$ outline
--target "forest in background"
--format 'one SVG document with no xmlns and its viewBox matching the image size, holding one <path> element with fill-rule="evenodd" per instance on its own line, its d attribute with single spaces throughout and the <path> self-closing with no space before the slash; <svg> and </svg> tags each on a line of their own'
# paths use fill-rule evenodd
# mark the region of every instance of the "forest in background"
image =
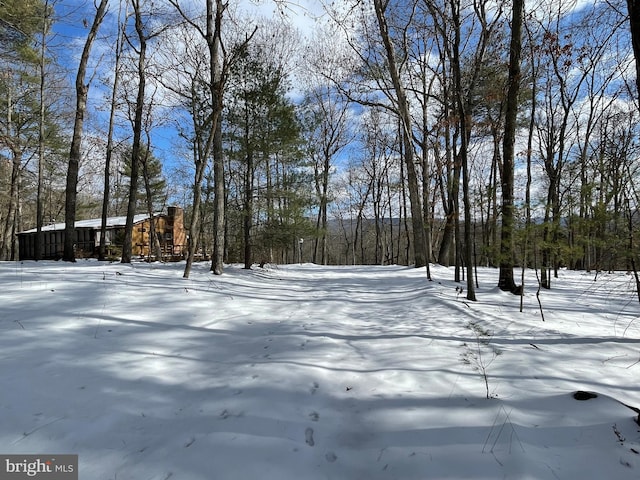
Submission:
<svg viewBox="0 0 640 480">
<path fill-rule="evenodd" d="M 71 226 L 75 220 L 160 211 L 173 204 L 184 208 L 191 236 L 185 278 L 198 254 L 211 259 L 212 272 L 222 274 L 224 263 L 311 262 L 322 264 L 414 264 L 428 271 L 430 262 L 456 266 L 456 280 L 466 279 L 467 298 L 474 300 L 473 266 L 500 266 L 499 287 L 518 293 L 513 268 L 521 266 L 540 268 L 540 286 L 550 288 L 553 275 L 561 267 L 590 270 L 636 269 L 638 222 L 638 150 L 639 116 L 637 72 L 632 38 L 639 26 L 636 2 L 429 0 L 394 1 L 352 0 L 322 4 L 322 12 L 283 0 L 259 3 L 277 11 L 272 17 L 251 12 L 251 4 L 228 1 L 133 0 L 7 0 L 0 3 L 0 260 L 17 260 L 16 232 L 65 220 Z M 73 240 L 69 234 L 64 260 L 74 260 Z M 125 237 L 122 262 L 132 261 Z"/>
</svg>

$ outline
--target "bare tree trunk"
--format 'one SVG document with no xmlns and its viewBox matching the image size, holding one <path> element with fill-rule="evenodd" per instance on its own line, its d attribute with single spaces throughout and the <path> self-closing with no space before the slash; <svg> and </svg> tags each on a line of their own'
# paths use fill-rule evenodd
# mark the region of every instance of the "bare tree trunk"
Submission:
<svg viewBox="0 0 640 480">
<path fill-rule="evenodd" d="M 251 269 L 253 262 L 252 255 L 251 232 L 253 225 L 253 220 L 254 208 L 253 204 L 254 186 L 254 160 L 252 152 L 248 152 L 245 159 L 246 163 L 245 180 L 245 193 L 243 213 L 243 227 L 244 249 L 244 269 Z"/>
<path fill-rule="evenodd" d="M 424 225 L 421 198 L 415 166 L 415 156 L 413 143 L 412 120 L 404 87 L 401 81 L 400 74 L 396 58 L 395 48 L 391 41 L 385 13 L 388 2 L 383 0 L 373 0 L 378 26 L 385 49 L 388 69 L 396 95 L 398 113 L 402 123 L 403 131 L 402 140 L 404 144 L 404 158 L 406 166 L 412 225 L 413 229 L 415 267 L 420 268 L 426 265 Z"/>
<path fill-rule="evenodd" d="M 505 118 L 505 132 L 503 140 L 502 208 L 502 222 L 499 266 L 500 264 L 498 287 L 502 290 L 517 293 L 517 287 L 514 280 L 513 241 L 513 232 L 515 220 L 514 203 L 514 170 L 515 148 L 515 137 L 517 125 L 518 95 L 520 89 L 521 73 L 520 61 L 521 57 L 522 23 L 524 4 L 524 0 L 513 0 L 511 30 L 509 71 L 507 99 Z"/>
<path fill-rule="evenodd" d="M 107 256 L 106 243 L 106 236 L 107 222 L 110 199 L 110 189 L 111 161 L 113 153 L 113 140 L 115 124 L 115 114 L 117 106 L 117 92 L 119 87 L 121 75 L 120 68 L 121 55 L 124 41 L 124 29 L 119 22 L 118 31 L 118 37 L 116 45 L 114 75 L 110 106 L 110 113 L 105 156 L 104 183 L 102 210 L 100 235 L 99 246 L 99 260 L 105 260 Z M 117 20 L 120 22 L 120 13 Z M 122 0 L 119 7 L 122 8 Z"/>
<path fill-rule="evenodd" d="M 636 71 L 636 84 L 638 95 L 637 101 L 640 101 L 640 0 L 627 0 L 628 11 L 629 15 L 631 38 L 632 36 L 632 45 L 634 54 Z"/>
<path fill-rule="evenodd" d="M 630 269 L 634 275 L 637 296 L 640 302 L 640 276 L 636 265 L 634 243 L 634 230 L 633 211 L 631 208 L 629 199 L 625 197 L 624 201 L 626 205 L 626 209 L 628 236 L 628 249 L 627 253 Z"/>
<path fill-rule="evenodd" d="M 321 246 L 321 261 L 322 265 L 328 265 L 328 247 L 327 243 L 328 229 L 328 219 L 327 215 L 328 197 L 328 189 L 330 165 L 330 161 L 327 155 L 325 156 L 324 163 L 324 169 L 322 177 L 322 189 L 321 212 L 320 214 L 321 218 L 321 227 L 322 231 Z"/>
<path fill-rule="evenodd" d="M 189 238 L 187 250 L 187 255 L 185 269 L 183 273 L 183 278 L 189 278 L 195 256 L 198 250 L 200 233 L 200 212 L 201 206 L 202 184 L 207 160 L 207 156 L 201 145 L 200 141 L 196 139 L 193 148 L 195 171 L 193 190 L 193 200 L 191 216 L 188 229 L 189 233 Z"/>
<path fill-rule="evenodd" d="M 214 138 L 213 153 L 214 189 L 214 244 L 212 264 L 211 269 L 214 274 L 219 275 L 223 274 L 224 265 L 225 243 L 225 215 L 226 199 L 224 175 L 224 167 L 222 141 L 222 130 L 220 120 L 216 120 L 216 130 Z M 220 99 L 220 111 L 222 108 L 222 100 Z M 222 83 L 220 83 L 218 88 L 222 89 Z M 222 96 L 222 90 L 220 90 L 220 97 Z"/>
<path fill-rule="evenodd" d="M 97 10 L 82 53 L 76 79 L 76 109 L 73 134 L 70 150 L 66 182 L 65 215 L 65 228 L 63 260 L 75 262 L 75 253 L 74 249 L 78 175 L 83 133 L 83 126 L 89 88 L 89 84 L 85 84 L 86 71 L 91 49 L 99 28 L 107 11 L 108 0 L 101 0 Z"/>
<path fill-rule="evenodd" d="M 213 110 L 213 123 L 212 127 L 213 137 L 214 202 L 214 246 L 211 270 L 214 274 L 219 275 L 223 273 L 224 265 L 225 237 L 225 207 L 226 203 L 225 194 L 224 163 L 222 141 L 221 119 L 223 104 L 224 81 L 221 62 L 221 31 L 223 14 L 228 4 L 220 0 L 215 0 L 215 15 L 213 0 L 207 0 L 207 40 L 210 56 L 210 70 L 212 82 L 210 87 Z"/>
<path fill-rule="evenodd" d="M 150 219 L 149 224 L 149 250 L 147 259 L 150 263 L 152 256 L 155 256 L 157 261 L 162 261 L 162 250 L 158 234 L 156 230 L 156 223 L 154 215 L 153 197 L 151 189 L 148 167 L 148 163 L 150 154 L 151 142 L 149 131 L 146 131 L 146 135 L 147 147 L 141 159 L 142 173 L 146 195 L 147 211 Z"/>
<path fill-rule="evenodd" d="M 349 110 L 349 103 L 345 101 L 338 101 L 336 97 L 337 93 L 324 86 L 314 84 L 309 86 L 310 94 L 309 104 L 317 116 L 317 124 L 314 123 L 309 141 L 313 147 L 314 173 L 314 182 L 315 190 L 319 203 L 318 213 L 316 219 L 316 238 L 314 244 L 313 263 L 328 264 L 328 221 L 327 214 L 329 199 L 329 182 L 332 158 L 348 143 L 350 137 L 347 132 L 347 117 Z"/>
<path fill-rule="evenodd" d="M 327 240 L 328 229 L 327 222 L 328 193 L 329 179 L 329 174 L 331 166 L 331 155 L 327 150 L 322 153 L 321 169 L 318 168 L 318 163 L 316 163 L 315 178 L 316 192 L 320 200 L 319 210 L 317 218 L 316 229 L 320 236 L 315 240 L 315 245 L 313 258 L 314 264 L 320 256 L 320 264 L 327 265 L 328 261 Z"/>
<path fill-rule="evenodd" d="M 136 101 L 134 111 L 133 138 L 131 158 L 131 171 L 127 211 L 121 263 L 131 263 L 133 250 L 133 223 L 137 207 L 137 200 L 139 169 L 141 158 L 141 138 L 143 126 L 143 118 L 145 98 L 146 80 L 146 59 L 147 39 L 148 37 L 143 24 L 140 0 L 132 0 L 135 18 L 135 30 L 140 43 L 137 62 L 138 86 Z M 154 221 L 151 217 L 150 222 Z"/>
<path fill-rule="evenodd" d="M 36 206 L 36 227 L 35 250 L 34 254 L 35 260 L 40 260 L 43 255 L 43 236 L 42 232 L 43 220 L 43 206 L 44 202 L 43 195 L 43 184 L 45 153 L 45 117 L 46 113 L 45 100 L 45 91 L 46 77 L 45 73 L 46 63 L 47 37 L 49 29 L 50 21 L 49 15 L 50 11 L 48 0 L 44 3 L 44 17 L 42 22 L 40 55 L 39 62 L 39 73 L 40 77 L 39 92 L 40 111 L 39 116 L 38 155 L 38 172 L 37 183 Z"/>
<path fill-rule="evenodd" d="M 4 234 L 2 241 L 2 249 L 0 252 L 0 259 L 5 260 L 11 260 L 15 259 L 14 252 L 14 241 L 16 230 L 17 213 L 19 202 L 19 185 L 21 174 L 21 169 L 22 155 L 17 151 L 12 151 L 12 165 L 9 198 L 9 204 L 5 219 Z"/>
<path fill-rule="evenodd" d="M 452 54 L 452 66 L 454 78 L 461 137 L 460 149 L 458 153 L 462 171 L 463 187 L 464 222 L 464 246 L 462 253 L 466 269 L 467 299 L 471 301 L 476 301 L 475 288 L 473 277 L 473 242 L 471 222 L 471 213 L 469 185 L 468 147 L 471 131 L 469 121 L 467 103 L 463 96 L 461 65 L 459 56 L 461 31 L 460 22 L 460 4 L 455 0 L 451 1 L 454 30 L 454 42 Z"/>
<path fill-rule="evenodd" d="M 438 264 L 448 267 L 451 263 L 451 251 L 455 244 L 458 240 L 455 236 L 456 232 L 455 223 L 459 213 L 456 200 L 459 194 L 460 164 L 453 157 L 451 141 L 451 129 L 450 122 L 446 121 L 444 127 L 445 149 L 444 153 L 446 162 L 444 169 L 447 178 L 446 185 L 442 179 L 442 173 L 440 176 L 440 187 L 444 212 L 445 212 L 445 224 L 442 235 L 438 256 Z M 445 99 L 443 108 L 445 118 L 448 118 L 451 113 L 449 107 L 449 92 L 448 81 L 445 80 L 443 88 Z"/>
<path fill-rule="evenodd" d="M 17 154 L 17 149 L 15 145 L 10 146 L 12 158 L 12 165 L 10 177 L 10 189 L 8 197 L 8 204 L 2 232 L 2 238 L 0 238 L 0 260 L 10 260 L 10 247 L 13 237 L 14 232 L 13 223 L 14 222 L 13 213 L 17 205 L 17 186 L 19 178 L 21 157 Z M 13 120 L 13 100 L 11 87 L 8 87 L 6 94 L 6 100 L 7 116 L 6 120 L 7 124 L 6 131 L 9 132 L 12 130 Z"/>
<path fill-rule="evenodd" d="M 536 84 L 537 76 L 537 67 L 535 61 L 532 56 L 531 62 L 532 74 L 533 78 L 531 94 L 531 105 L 528 132 L 526 161 L 527 163 L 527 177 L 525 191 L 525 231 L 521 277 L 520 300 L 520 312 L 523 312 L 525 281 L 525 273 L 528 262 L 529 239 L 532 234 L 531 229 L 532 222 L 531 213 L 531 201 L 532 167 L 533 137 L 534 132 L 537 102 L 537 88 Z M 533 265 L 536 271 L 536 277 L 538 277 L 537 262 L 537 256 L 535 252 L 535 238 L 532 246 L 534 250 L 533 259 Z M 533 57 L 535 45 L 531 42 L 531 54 Z M 540 287 L 542 285 L 538 284 L 538 291 L 537 295 L 539 300 Z"/>
<path fill-rule="evenodd" d="M 636 69 L 636 85 L 638 93 L 637 99 L 640 103 L 640 0 L 627 0 L 633 49 Z M 640 279 L 637 272 L 633 250 L 630 251 L 631 259 L 634 275 L 636 282 L 636 287 L 639 300 L 640 300 Z M 632 233 L 630 233 L 630 244 L 633 245 Z"/>
<path fill-rule="evenodd" d="M 222 274 L 225 251 L 226 226 L 225 217 L 226 202 L 221 122 L 226 72 L 229 65 L 225 61 L 221 37 L 222 20 L 229 2 L 221 0 L 206 0 L 206 28 L 204 32 L 194 21 L 189 19 L 178 0 L 169 0 L 183 18 L 201 34 L 208 47 L 209 55 L 208 71 L 210 75 L 209 88 L 209 96 L 211 111 L 207 121 L 208 132 L 203 136 L 202 131 L 197 133 L 198 151 L 194 153 L 196 165 L 193 206 L 189 229 L 190 233 L 189 252 L 183 277 L 188 279 L 197 248 L 200 226 L 201 184 L 204 177 L 204 170 L 209 158 L 213 156 L 214 210 L 214 232 L 211 271 L 215 274 Z M 253 33 L 247 37 L 245 43 L 250 41 Z"/>
<path fill-rule="evenodd" d="M 405 264 L 409 264 L 411 245 L 409 224 L 408 219 L 408 214 L 407 197 L 404 167 L 404 163 L 400 161 L 401 198 L 401 209 L 402 213 L 401 217 L 402 227 L 405 233 L 406 238 L 406 242 L 404 250 L 405 252 Z M 398 258 L 400 255 L 400 240 L 399 238 L 398 253 Z M 400 126 L 399 131 L 403 130 Z M 402 148 L 402 144 L 400 144 L 400 148 Z"/>
<path fill-rule="evenodd" d="M 425 230 L 425 235 L 426 271 L 427 280 L 432 280 L 430 266 L 432 254 L 432 218 L 430 214 L 430 181 L 431 183 L 428 155 L 428 147 L 425 140 L 422 146 L 423 155 L 422 160 L 422 172 L 424 220 Z M 423 112 L 425 126 L 427 121 L 427 117 L 426 106 Z M 426 134 L 424 136 L 426 139 Z"/>
<path fill-rule="evenodd" d="M 448 267 L 451 263 L 451 251 L 457 240 L 455 237 L 456 232 L 455 223 L 458 216 L 457 203 L 454 199 L 458 197 L 459 189 L 459 180 L 460 172 L 459 163 L 455 159 L 453 169 L 453 173 L 450 184 L 448 186 L 449 191 L 447 197 L 443 199 L 445 215 L 445 224 L 442 235 L 438 256 L 438 264 Z"/>
</svg>

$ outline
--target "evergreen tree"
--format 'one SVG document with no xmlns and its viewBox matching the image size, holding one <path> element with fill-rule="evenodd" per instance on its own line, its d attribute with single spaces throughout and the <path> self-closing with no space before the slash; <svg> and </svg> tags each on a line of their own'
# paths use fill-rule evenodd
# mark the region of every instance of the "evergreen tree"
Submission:
<svg viewBox="0 0 640 480">
<path fill-rule="evenodd" d="M 309 204 L 310 192 L 308 188 L 310 180 L 302 171 L 301 128 L 295 107 L 286 97 L 288 87 L 282 70 L 268 61 L 263 48 L 256 46 L 244 48 L 240 61 L 234 66 L 230 87 L 231 93 L 226 117 L 225 142 L 227 153 L 232 165 L 236 188 L 231 189 L 231 195 L 236 195 L 235 202 L 241 221 L 242 257 L 246 268 L 250 268 L 254 261 L 256 245 L 264 261 L 272 258 L 275 249 L 291 252 L 300 235 L 307 232 L 306 226 L 310 222 L 303 216 Z M 303 183 L 307 188 L 303 195 Z"/>
<path fill-rule="evenodd" d="M 35 47 L 34 38 L 42 29 L 42 23 L 45 17 L 44 13 L 46 6 L 42 0 L 3 0 L 0 4 L 0 55 L 3 61 L 25 61 L 33 63 L 37 62 L 38 55 Z"/>
<path fill-rule="evenodd" d="M 2 193 L 0 199 L 0 259 L 7 260 L 17 258 L 16 238 L 15 234 L 20 229 L 21 217 L 20 207 L 22 194 L 28 191 L 23 184 L 24 171 L 29 161 L 36 153 L 42 115 L 38 98 L 38 79 L 35 72 L 39 61 L 36 47 L 38 34 L 43 30 L 42 26 L 45 19 L 45 4 L 39 0 L 7 0 L 0 3 L 0 99 L 0 161 L 2 165 L 0 183 Z"/>
<path fill-rule="evenodd" d="M 146 182 L 141 176 L 140 181 L 136 182 L 137 188 L 136 203 L 141 206 L 146 205 L 146 200 L 147 196 L 144 183 L 148 183 L 151 194 L 151 201 L 155 212 L 162 210 L 166 203 L 167 193 L 167 183 L 162 170 L 162 162 L 150 151 L 146 145 L 142 145 L 140 153 L 138 167 L 137 171 L 142 175 L 146 170 L 147 176 Z M 131 182 L 132 168 L 132 147 L 130 146 L 120 152 L 120 157 L 122 168 L 118 173 L 120 179 L 113 192 L 113 197 L 116 213 L 124 215 L 126 212 L 126 206 Z M 143 166 L 146 161 L 146 168 Z"/>
</svg>

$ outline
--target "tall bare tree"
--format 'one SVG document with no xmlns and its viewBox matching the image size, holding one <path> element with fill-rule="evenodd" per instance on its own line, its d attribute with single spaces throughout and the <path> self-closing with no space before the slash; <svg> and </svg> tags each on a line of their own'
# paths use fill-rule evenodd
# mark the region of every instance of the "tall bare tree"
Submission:
<svg viewBox="0 0 640 480">
<path fill-rule="evenodd" d="M 43 252 L 43 239 L 42 230 L 44 213 L 43 208 L 44 201 L 43 184 L 46 141 L 46 85 L 47 77 L 46 73 L 47 57 L 47 49 L 48 45 L 47 40 L 52 20 L 51 21 L 52 9 L 48 0 L 46 0 L 44 6 L 42 23 L 40 51 L 38 68 L 39 78 L 39 121 L 38 144 L 38 166 L 36 204 L 36 223 L 35 254 L 34 256 L 36 260 L 41 260 Z"/>
<path fill-rule="evenodd" d="M 314 246 L 313 261 L 322 264 L 328 264 L 328 229 L 329 183 L 331 171 L 337 155 L 353 137 L 348 129 L 349 109 L 349 102 L 339 97 L 339 94 L 327 85 L 315 85 L 308 94 L 307 101 L 307 108 L 311 111 L 310 128 L 310 146 L 313 163 L 315 188 L 319 203 L 319 207 L 316 225 L 318 236 Z"/>
<path fill-rule="evenodd" d="M 521 77 L 522 27 L 523 22 L 524 0 L 513 0 L 512 11 L 508 85 L 505 118 L 505 131 L 503 139 L 502 194 L 502 220 L 498 287 L 502 290 L 517 293 L 513 270 L 514 266 L 513 252 L 515 220 L 514 197 L 515 149 L 515 141 L 517 125 L 518 99 L 520 89 Z"/>
<path fill-rule="evenodd" d="M 223 274 L 224 248 L 224 211 L 225 207 L 224 166 L 222 155 L 221 117 L 223 104 L 222 99 L 224 81 L 221 49 L 222 45 L 221 34 L 222 22 L 228 3 L 221 0 L 206 0 L 206 23 L 204 29 L 188 15 L 177 0 L 170 0 L 181 15 L 201 36 L 205 40 L 209 55 L 207 68 L 209 75 L 209 105 L 210 111 L 205 123 L 206 131 L 198 127 L 194 144 L 195 176 L 193 188 L 193 205 L 189 228 L 190 236 L 188 248 L 188 255 L 183 277 L 188 279 L 198 247 L 202 183 L 210 155 L 214 155 L 214 200 L 215 204 L 214 217 L 214 248 L 212 266 L 213 273 Z M 199 112 L 193 112 L 196 116 Z"/>
<path fill-rule="evenodd" d="M 87 105 L 87 100 L 90 84 L 85 82 L 88 63 L 92 46 L 102 22 L 107 12 L 108 0 L 100 0 L 100 4 L 96 8 L 96 13 L 84 46 L 80 61 L 76 78 L 76 110 L 72 140 L 70 149 L 66 183 L 65 216 L 65 234 L 63 260 L 75 262 L 75 251 L 74 247 L 78 176 L 82 142 L 84 121 Z"/>
<path fill-rule="evenodd" d="M 223 108 L 223 96 L 225 85 L 226 73 L 223 67 L 222 55 L 223 57 L 221 34 L 224 13 L 229 4 L 220 0 L 215 0 L 207 0 L 207 24 L 205 37 L 209 51 L 209 68 L 211 76 L 210 89 L 213 110 L 212 115 L 211 129 L 213 133 L 213 162 L 214 184 L 214 247 L 211 270 L 214 274 L 219 275 L 223 273 L 224 265 L 225 239 L 225 190 L 224 163 L 222 143 L 221 117 Z M 251 36 L 247 36 L 248 42 Z"/>
<path fill-rule="evenodd" d="M 136 100 L 134 108 L 133 135 L 131 170 L 127 211 L 122 253 L 121 263 L 130 263 L 132 259 L 132 245 L 134 217 L 136 213 L 140 159 L 142 151 L 141 138 L 143 131 L 143 119 L 145 100 L 146 78 L 147 44 L 148 40 L 151 36 L 143 22 L 141 0 L 132 0 L 135 30 L 139 44 L 137 48 L 137 76 L 138 84 Z M 133 42 L 127 37 L 127 41 L 131 47 Z"/>
<path fill-rule="evenodd" d="M 204 29 L 179 0 L 169 0 L 187 24 L 191 26 L 205 43 L 208 54 L 208 61 L 205 68 L 208 75 L 206 82 L 208 98 L 198 98 L 193 93 L 188 96 L 192 99 L 191 108 L 206 104 L 207 110 L 204 121 L 200 121 L 194 116 L 196 131 L 194 146 L 195 175 L 193 189 L 193 206 L 189 228 L 190 234 L 189 251 L 183 277 L 189 277 L 194 257 L 198 247 L 200 223 L 200 210 L 202 191 L 202 183 L 209 160 L 213 158 L 214 208 L 214 235 L 211 271 L 217 275 L 222 274 L 224 269 L 225 239 L 225 170 L 222 139 L 221 119 L 223 110 L 223 100 L 229 69 L 237 55 L 252 38 L 256 29 L 244 36 L 244 41 L 232 48 L 225 48 L 222 38 L 223 23 L 229 4 L 226 0 L 206 0 L 206 15 Z M 195 78 L 194 88 L 198 90 L 202 87 L 201 78 Z M 193 115 L 201 116 L 203 112 L 191 110 Z"/>
<path fill-rule="evenodd" d="M 149 110 L 154 102 L 147 99 L 148 53 L 149 41 L 158 37 L 168 28 L 167 24 L 158 23 L 156 19 L 165 13 L 152 1 L 145 5 L 143 0 L 131 0 L 133 10 L 135 34 L 137 45 L 130 36 L 126 36 L 126 41 L 136 54 L 136 70 L 137 90 L 135 102 L 133 106 L 133 137 L 131 153 L 131 170 L 127 208 L 127 214 L 124 235 L 121 263 L 130 263 L 132 258 L 133 223 L 137 208 L 137 197 L 139 176 L 146 149 L 150 148 L 149 144 L 145 146 L 141 136 L 145 133 L 145 128 L 151 123 L 145 116 L 150 114 Z M 149 11 L 144 11 L 147 6 Z"/>
<path fill-rule="evenodd" d="M 117 39 L 115 44 L 114 69 L 110 106 L 109 121 L 105 157 L 104 184 L 102 208 L 99 250 L 99 260 L 105 260 L 107 256 L 106 243 L 107 220 L 108 216 L 110 199 L 110 192 L 111 166 L 114 149 L 114 140 L 115 119 L 118 101 L 118 93 L 121 77 L 121 63 L 124 40 L 124 24 L 126 24 L 126 11 L 124 12 L 125 18 L 124 22 L 120 22 L 123 14 L 123 0 L 120 0 L 119 6 Z"/>
<path fill-rule="evenodd" d="M 403 127 L 404 161 L 406 165 L 406 171 L 410 203 L 413 232 L 415 267 L 425 267 L 428 261 L 426 249 L 424 217 L 422 207 L 422 201 L 416 168 L 415 157 L 415 150 L 413 140 L 413 121 L 405 88 L 401 78 L 400 66 L 396 54 L 396 48 L 392 41 L 387 19 L 387 10 L 390 3 L 386 0 L 373 0 L 377 23 L 386 56 L 386 63 L 395 93 L 395 106 Z"/>
</svg>

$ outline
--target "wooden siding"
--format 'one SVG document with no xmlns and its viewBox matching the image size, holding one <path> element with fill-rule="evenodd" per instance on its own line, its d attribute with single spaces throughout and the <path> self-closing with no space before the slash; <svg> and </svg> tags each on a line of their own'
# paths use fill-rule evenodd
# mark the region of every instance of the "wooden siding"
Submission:
<svg viewBox="0 0 640 480">
<path fill-rule="evenodd" d="M 184 220 L 182 210 L 175 207 L 169 207 L 169 215 L 163 215 L 154 217 L 154 229 L 160 244 L 163 257 L 167 257 L 171 258 L 183 256 L 187 251 L 186 240 L 186 233 L 184 229 Z M 134 255 L 140 256 L 145 258 L 154 253 L 154 249 L 150 244 L 150 220 L 146 220 L 135 225 L 132 238 L 132 251 Z"/>
<path fill-rule="evenodd" d="M 153 217 L 155 230 L 161 246 L 163 259 L 168 260 L 180 259 L 187 251 L 187 236 L 184 226 L 184 215 L 182 209 L 175 207 L 168 207 L 168 215 L 162 214 Z M 75 236 L 76 258 L 96 256 L 99 248 L 100 227 L 83 227 L 75 228 Z M 132 245 L 132 251 L 134 255 L 146 258 L 154 251 L 150 247 L 150 220 L 146 219 L 135 223 L 133 228 Z M 64 229 L 59 229 L 43 231 L 43 259 L 57 259 L 62 258 L 64 247 Z M 26 260 L 35 258 L 35 241 L 37 233 L 32 231 L 18 233 L 20 259 Z M 106 242 L 106 246 L 118 246 L 117 237 L 122 238 L 124 229 L 122 225 L 108 227 Z"/>
</svg>

